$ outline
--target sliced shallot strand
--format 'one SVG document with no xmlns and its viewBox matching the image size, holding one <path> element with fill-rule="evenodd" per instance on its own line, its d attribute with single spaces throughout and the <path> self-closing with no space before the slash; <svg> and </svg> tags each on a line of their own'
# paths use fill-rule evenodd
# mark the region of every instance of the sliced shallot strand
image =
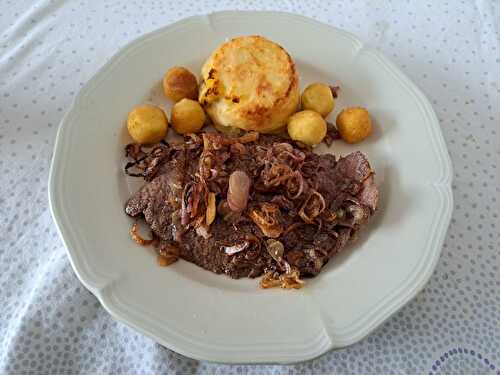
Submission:
<svg viewBox="0 0 500 375">
<path fill-rule="evenodd" d="M 326 207 L 325 201 L 322 195 L 316 191 L 312 191 L 311 195 L 308 198 L 304 203 L 302 207 L 299 212 L 299 216 L 307 223 L 312 224 L 314 223 L 314 219 L 323 212 Z"/>
<path fill-rule="evenodd" d="M 233 255 L 242 251 L 246 249 L 246 248 L 251 244 L 247 241 L 242 242 L 242 243 L 230 246 L 224 246 L 223 249 L 225 253 L 229 255 Z"/>
</svg>

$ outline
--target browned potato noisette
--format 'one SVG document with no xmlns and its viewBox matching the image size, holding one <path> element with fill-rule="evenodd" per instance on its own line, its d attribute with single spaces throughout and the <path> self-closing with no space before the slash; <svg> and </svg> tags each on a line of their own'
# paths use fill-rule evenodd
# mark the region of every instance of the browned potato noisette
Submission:
<svg viewBox="0 0 500 375">
<path fill-rule="evenodd" d="M 163 110 L 156 106 L 147 104 L 145 105 L 141 105 L 136 107 L 128 114 L 127 123 L 128 132 L 135 142 L 142 144 L 153 144 L 158 142 L 166 136 L 168 129 L 168 120 Z"/>
<path fill-rule="evenodd" d="M 336 118 L 336 124 L 339 132 L 343 140 L 352 144 L 361 142 L 369 136 L 372 132 L 372 124 L 369 113 L 365 108 L 359 107 L 349 107 L 342 110 Z"/>
<path fill-rule="evenodd" d="M 200 131 L 205 123 L 206 117 L 204 110 L 198 102 L 190 99 L 184 98 L 175 104 L 172 109 L 171 118 L 172 125 L 177 133 L 182 134 L 195 133 Z"/>
<path fill-rule="evenodd" d="M 173 67 L 165 73 L 163 80 L 163 88 L 165 96 L 175 102 L 177 102 L 184 98 L 196 100 L 198 96 L 198 86 L 196 77 L 187 69 L 183 67 Z"/>
<path fill-rule="evenodd" d="M 292 115 L 288 120 L 288 127 L 287 127 L 289 136 L 294 140 L 299 141 L 310 146 L 314 146 L 320 143 L 326 135 L 327 129 L 326 123 L 322 116 L 317 112 L 310 110 L 303 110 Z"/>
<path fill-rule="evenodd" d="M 304 91 L 301 96 L 302 108 L 306 110 L 312 110 L 317 112 L 324 117 L 328 116 L 329 113 L 332 112 L 335 106 L 335 102 L 331 88 L 327 85 L 319 83 L 315 83 L 306 87 Z"/>
</svg>

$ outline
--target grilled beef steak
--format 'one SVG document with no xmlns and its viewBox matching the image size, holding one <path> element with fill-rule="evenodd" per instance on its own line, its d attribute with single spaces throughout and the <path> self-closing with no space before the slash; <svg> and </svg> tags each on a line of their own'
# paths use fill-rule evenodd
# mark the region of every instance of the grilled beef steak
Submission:
<svg viewBox="0 0 500 375">
<path fill-rule="evenodd" d="M 373 172 L 365 156 L 359 151 L 338 159 L 330 154 L 321 155 L 299 148 L 290 141 L 273 136 L 249 133 L 239 138 L 229 138 L 217 133 L 205 133 L 200 135 L 189 135 L 184 142 L 161 144 L 129 163 L 126 168 L 127 174 L 144 177 L 146 184 L 130 198 L 125 207 L 126 213 L 131 216 L 142 216 L 153 231 L 159 253 L 169 246 L 176 245 L 180 257 L 215 273 L 224 273 L 234 278 L 259 276 L 265 272 L 285 273 L 293 269 L 299 271 L 301 276 L 316 276 L 325 264 L 349 242 L 355 232 L 365 224 L 377 207 L 378 191 L 373 179 Z"/>
</svg>

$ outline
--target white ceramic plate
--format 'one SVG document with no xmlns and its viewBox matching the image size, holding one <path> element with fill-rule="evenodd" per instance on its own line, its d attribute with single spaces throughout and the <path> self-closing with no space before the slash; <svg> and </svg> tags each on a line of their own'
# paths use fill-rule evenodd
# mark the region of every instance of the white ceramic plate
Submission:
<svg viewBox="0 0 500 375">
<path fill-rule="evenodd" d="M 224 12 L 189 18 L 141 37 L 123 49 L 93 77 L 81 92 L 60 125 L 50 174 L 49 191 L 52 213 L 67 249 L 72 266 L 82 282 L 113 316 L 175 351 L 193 358 L 225 362 L 294 362 L 313 358 L 331 349 L 345 346 L 360 340 L 416 295 L 429 278 L 437 262 L 452 210 L 451 165 L 436 117 L 428 101 L 415 85 L 380 53 L 366 47 L 351 34 L 296 15 L 270 12 Z M 369 109 L 375 122 L 375 132 L 369 140 L 355 147 L 336 141 L 330 151 L 342 155 L 359 148 L 367 154 L 377 174 L 376 179 L 381 191 L 380 208 L 357 243 L 329 262 L 321 274 L 299 291 L 259 290 L 257 280 L 235 280 L 213 274 L 183 260 L 167 268 L 158 267 L 153 252 L 139 247 L 131 241 L 128 233 L 131 221 L 124 213 L 124 203 L 137 187 L 123 176 L 124 146 L 128 140 L 123 126 L 127 113 L 134 106 L 150 100 L 170 110 L 167 102 L 160 94 L 159 83 L 165 70 L 174 65 L 183 65 L 197 72 L 211 51 L 229 37 L 259 33 L 283 45 L 297 62 L 302 87 L 314 81 L 326 82 L 342 86 L 336 112 L 346 105 L 362 105 Z"/>
</svg>

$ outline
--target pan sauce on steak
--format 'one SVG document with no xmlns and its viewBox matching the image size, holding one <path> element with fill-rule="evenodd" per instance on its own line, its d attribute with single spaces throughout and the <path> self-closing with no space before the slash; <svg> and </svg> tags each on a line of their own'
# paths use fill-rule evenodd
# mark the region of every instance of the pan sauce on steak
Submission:
<svg viewBox="0 0 500 375">
<path fill-rule="evenodd" d="M 224 273 L 233 278 L 265 276 L 261 283 L 262 287 L 277 286 L 296 288 L 302 286 L 298 276 L 316 276 L 331 257 L 340 251 L 376 210 L 379 192 L 374 183 L 373 172 L 365 156 L 360 152 L 354 152 L 337 160 L 332 154 L 321 155 L 299 148 L 290 141 L 274 136 L 249 133 L 239 138 L 228 138 L 216 132 L 185 136 L 184 142 L 159 144 L 146 153 L 137 145 L 127 145 L 127 155 L 133 160 L 125 166 L 128 175 L 144 177 L 146 184 L 127 201 L 125 211 L 129 216 L 143 217 L 153 232 L 153 242 L 160 257 L 172 259 L 182 258 L 215 273 Z"/>
</svg>

